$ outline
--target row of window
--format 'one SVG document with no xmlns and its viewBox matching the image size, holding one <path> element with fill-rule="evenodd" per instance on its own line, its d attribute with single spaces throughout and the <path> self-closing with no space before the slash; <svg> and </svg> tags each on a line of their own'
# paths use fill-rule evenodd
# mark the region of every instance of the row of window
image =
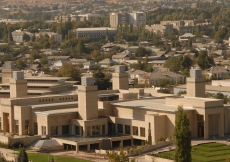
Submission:
<svg viewBox="0 0 230 162">
<path fill-rule="evenodd" d="M 66 98 L 62 97 L 64 98 L 59 98 L 60 102 L 62 100 L 73 100 L 75 98 L 71 97 L 64 97 Z M 54 101 L 54 99 L 40 99 L 39 102 L 43 102 Z"/>
<path fill-rule="evenodd" d="M 25 120 L 25 121 L 24 129 L 25 127 L 24 131 L 26 131 L 22 133 L 26 134 L 29 134 L 29 120 Z M 15 120 L 15 133 L 18 134 L 19 134 L 19 120 Z"/>
<path fill-rule="evenodd" d="M 144 137 L 145 137 L 145 129 L 144 127 L 140 127 L 140 129 L 136 126 L 132 126 L 132 133 L 131 130 L 131 126 L 129 125 L 117 124 L 117 133 L 133 135 Z M 116 125 L 113 123 L 109 123 L 108 129 L 109 133 L 116 133 Z M 124 126 L 124 130 L 123 128 Z"/>
<path fill-rule="evenodd" d="M 56 80 L 39 80 L 31 79 L 33 80 L 29 79 L 26 81 L 31 82 L 59 82 Z"/>
</svg>

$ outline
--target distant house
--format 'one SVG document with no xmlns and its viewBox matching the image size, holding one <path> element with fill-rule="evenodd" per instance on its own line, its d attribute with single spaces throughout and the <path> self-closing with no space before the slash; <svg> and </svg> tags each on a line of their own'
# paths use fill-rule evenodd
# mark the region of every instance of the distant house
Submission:
<svg viewBox="0 0 230 162">
<path fill-rule="evenodd" d="M 131 46 L 126 49 L 131 53 L 134 53 L 139 47 L 140 46 Z"/>
<path fill-rule="evenodd" d="M 127 73 L 129 74 L 129 78 L 132 79 L 137 79 L 143 76 L 143 75 L 147 75 L 149 73 L 141 70 L 130 69 L 132 70 L 128 70 Z"/>
<path fill-rule="evenodd" d="M 228 66 L 214 66 L 204 72 L 206 76 L 206 78 L 213 78 L 213 77 L 217 79 L 222 79 L 227 77 L 227 74 L 229 78 L 230 74 L 230 67 Z"/>
<path fill-rule="evenodd" d="M 84 69 L 86 69 L 90 70 L 94 68 L 95 64 L 94 60 L 90 60 L 82 65 L 84 66 Z"/>
<path fill-rule="evenodd" d="M 114 61 L 110 58 L 105 58 L 105 59 L 99 62 L 98 64 L 102 67 L 108 67 L 113 65 L 117 62 Z"/>
<path fill-rule="evenodd" d="M 115 46 L 115 45 L 111 43 L 108 43 L 106 44 L 101 47 L 104 52 L 107 52 L 111 50 L 111 48 Z"/>
<path fill-rule="evenodd" d="M 64 62 L 69 61 L 70 57 L 71 56 L 49 56 L 47 57 L 49 64 L 51 64 L 55 62 L 60 61 Z"/>
<path fill-rule="evenodd" d="M 70 61 L 72 64 L 73 65 L 82 65 L 80 64 L 84 65 L 83 64 L 88 62 L 87 59 L 70 59 Z"/>
<path fill-rule="evenodd" d="M 119 63 L 122 63 L 128 60 L 130 60 L 130 58 L 127 54 L 121 53 L 119 54 L 117 54 L 112 56 L 112 60 Z"/>
<path fill-rule="evenodd" d="M 149 44 L 151 44 L 147 41 L 143 41 L 139 43 L 139 46 L 145 47 L 149 47 Z"/>
<path fill-rule="evenodd" d="M 179 37 L 179 41 L 187 41 L 191 38 L 195 37 L 196 36 L 190 33 L 185 33 L 185 34 Z"/>
<path fill-rule="evenodd" d="M 184 76 L 180 74 L 175 73 L 171 71 L 154 71 L 156 72 L 152 72 L 142 76 L 138 79 L 138 83 L 141 84 L 145 84 L 146 82 L 146 81 L 150 84 L 157 84 L 159 85 L 161 81 L 166 81 L 166 80 L 171 82 L 172 83 L 184 83 Z"/>
<path fill-rule="evenodd" d="M 62 67 L 63 65 L 66 61 L 62 60 L 60 60 L 53 63 L 54 68 L 55 67 Z"/>
<path fill-rule="evenodd" d="M 43 36 L 47 35 L 51 38 L 53 38 L 55 42 L 57 42 L 61 43 L 62 41 L 62 35 L 57 33 L 51 32 L 38 32 L 40 33 L 36 33 L 35 36 L 38 37 L 42 35 Z"/>
</svg>

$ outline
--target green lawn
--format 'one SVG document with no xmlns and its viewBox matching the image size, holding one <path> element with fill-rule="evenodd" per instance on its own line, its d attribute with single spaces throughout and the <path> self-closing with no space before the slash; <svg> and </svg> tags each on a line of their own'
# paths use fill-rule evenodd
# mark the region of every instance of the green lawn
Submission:
<svg viewBox="0 0 230 162">
<path fill-rule="evenodd" d="M 41 153 L 35 154 L 37 153 L 27 153 L 28 157 L 29 160 L 33 162 L 48 162 L 48 158 L 51 161 L 52 158 L 54 158 L 54 156 L 46 154 Z M 55 162 L 88 162 L 90 161 L 79 159 L 69 157 L 61 156 L 55 156 Z"/>
<path fill-rule="evenodd" d="M 225 162 L 226 160 L 230 155 L 230 146 L 224 145 L 226 144 L 214 143 L 206 143 L 208 144 L 203 144 L 195 146 L 192 147 L 192 152 L 191 150 L 192 157 L 192 161 L 195 162 Z M 174 160 L 175 149 L 171 151 L 163 152 L 155 155 L 153 156 L 158 156 L 163 158 L 172 159 Z"/>
</svg>

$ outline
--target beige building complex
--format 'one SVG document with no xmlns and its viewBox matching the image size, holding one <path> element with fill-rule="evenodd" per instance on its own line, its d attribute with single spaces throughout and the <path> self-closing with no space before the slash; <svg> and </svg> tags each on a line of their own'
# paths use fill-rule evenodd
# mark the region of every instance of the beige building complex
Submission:
<svg viewBox="0 0 230 162">
<path fill-rule="evenodd" d="M 0 103 L 1 130 L 5 132 L 15 133 L 21 135 L 27 134 L 32 135 L 42 135 L 50 137 L 64 145 L 71 145 L 72 148 L 76 148 L 76 152 L 83 150 L 89 151 L 92 147 L 102 149 L 111 149 L 121 144 L 126 145 L 139 144 L 143 141 L 155 142 L 161 138 L 168 138 L 172 137 L 175 124 L 175 114 L 177 111 L 178 105 L 182 105 L 189 119 L 193 138 L 198 138 L 208 139 L 214 136 L 223 136 L 230 133 L 229 108 L 223 105 L 223 100 L 204 98 L 205 94 L 204 81 L 201 76 L 201 70 L 195 69 L 191 69 L 190 76 L 187 80 L 187 97 L 174 97 L 173 95 L 166 97 L 155 92 L 154 89 L 129 89 L 128 84 L 128 75 L 125 70 L 125 66 L 116 66 L 113 76 L 113 90 L 98 91 L 95 85 L 92 77 L 82 77 L 81 83 L 75 93 L 44 95 L 33 97 L 28 96 L 27 80 L 24 77 L 23 72 L 16 71 L 12 71 L 12 76 L 10 79 L 10 98 L 1 98 Z"/>
</svg>

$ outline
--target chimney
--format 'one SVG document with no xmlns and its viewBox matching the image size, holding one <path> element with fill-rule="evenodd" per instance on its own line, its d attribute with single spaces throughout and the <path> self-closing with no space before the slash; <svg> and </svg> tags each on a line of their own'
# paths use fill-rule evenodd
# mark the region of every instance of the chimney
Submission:
<svg viewBox="0 0 230 162">
<path fill-rule="evenodd" d="M 205 80 L 206 79 L 202 78 L 202 70 L 200 69 L 190 69 L 190 77 L 187 77 L 187 96 L 190 97 L 198 97 L 205 98 Z"/>
<path fill-rule="evenodd" d="M 24 72 L 20 71 L 13 71 L 12 78 L 10 80 L 10 98 L 14 98 L 25 97 L 28 95 L 27 88 L 27 80 L 24 79 Z"/>
<path fill-rule="evenodd" d="M 10 82 L 10 78 L 12 78 L 12 72 L 15 70 L 14 61 L 7 61 L 4 63 L 4 67 L 2 69 L 2 83 L 9 83 Z"/>
<path fill-rule="evenodd" d="M 79 118 L 83 120 L 88 120 L 97 119 L 98 117 L 98 91 L 97 86 L 94 85 L 94 78 L 92 77 L 82 77 L 81 80 L 81 84 L 82 85 L 78 86 L 78 100 Z"/>
<path fill-rule="evenodd" d="M 128 74 L 126 72 L 126 67 L 123 65 L 117 65 L 119 66 L 115 66 L 115 73 L 112 74 L 113 90 L 121 89 L 128 90 L 129 88 L 129 83 Z"/>
</svg>

